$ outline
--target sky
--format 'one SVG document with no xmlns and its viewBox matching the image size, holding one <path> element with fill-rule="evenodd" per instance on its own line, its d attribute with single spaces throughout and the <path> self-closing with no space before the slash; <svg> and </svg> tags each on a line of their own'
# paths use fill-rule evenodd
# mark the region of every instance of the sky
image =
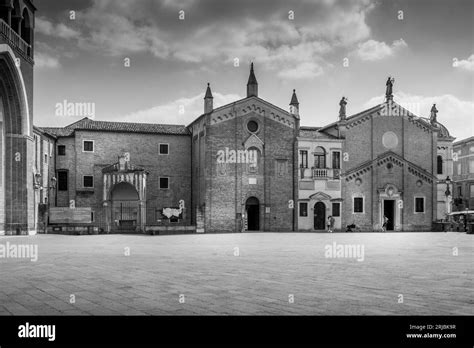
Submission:
<svg viewBox="0 0 474 348">
<path fill-rule="evenodd" d="M 474 0 L 320 0 L 60 0 L 36 0 L 34 110 L 35 124 L 39 126 L 64 126 L 88 115 L 60 113 L 58 105 L 66 103 L 89 103 L 94 106 L 92 118 L 99 120 L 178 124 L 187 125 L 203 113 L 203 96 L 209 81 L 214 97 L 215 108 L 245 97 L 250 62 L 254 62 L 260 97 L 287 111 L 294 88 L 300 103 L 301 126 L 323 126 L 337 120 L 341 96 L 348 97 L 347 115 L 355 114 L 383 102 L 387 77 L 395 77 L 394 100 L 419 116 L 429 117 L 432 104 L 436 103 L 439 119 L 458 140 L 474 135 Z"/>
</svg>

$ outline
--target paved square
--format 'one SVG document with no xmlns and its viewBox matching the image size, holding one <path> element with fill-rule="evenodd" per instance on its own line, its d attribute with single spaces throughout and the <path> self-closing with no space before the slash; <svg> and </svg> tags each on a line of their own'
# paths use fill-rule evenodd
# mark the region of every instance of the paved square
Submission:
<svg viewBox="0 0 474 348">
<path fill-rule="evenodd" d="M 0 258 L 0 315 L 7 315 L 211 315 L 222 314 L 245 315 L 474 315 L 473 276 L 474 236 L 461 233 L 261 233 L 255 234 L 234 234 L 161 236 L 102 235 L 96 236 L 71 236 L 41 235 L 29 237 L 0 237 L 0 245 L 38 244 L 38 259 L 36 263 L 28 259 Z M 339 245 L 364 245 L 364 258 L 361 262 L 354 258 L 326 258 L 326 246 Z"/>
</svg>

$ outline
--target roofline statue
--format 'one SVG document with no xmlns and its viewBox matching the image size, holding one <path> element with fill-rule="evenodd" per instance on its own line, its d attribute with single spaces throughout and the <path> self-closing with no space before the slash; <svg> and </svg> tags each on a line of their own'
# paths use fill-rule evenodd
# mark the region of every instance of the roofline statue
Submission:
<svg viewBox="0 0 474 348">
<path fill-rule="evenodd" d="M 346 116 L 346 107 L 348 99 L 347 98 L 343 96 L 339 103 L 340 107 L 339 114 L 340 120 L 345 120 Z"/>
</svg>

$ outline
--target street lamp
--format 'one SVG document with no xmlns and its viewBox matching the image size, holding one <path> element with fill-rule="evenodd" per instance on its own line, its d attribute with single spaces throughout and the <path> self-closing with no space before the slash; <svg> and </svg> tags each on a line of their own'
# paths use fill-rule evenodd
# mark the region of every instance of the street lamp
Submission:
<svg viewBox="0 0 474 348">
<path fill-rule="evenodd" d="M 451 179 L 449 177 L 448 175 L 445 181 L 445 182 L 447 186 L 447 188 L 445 192 L 446 197 L 450 196 L 451 194 L 449 186 L 451 182 Z"/>
<path fill-rule="evenodd" d="M 451 180 L 448 175 L 445 181 L 446 185 L 446 189 L 445 193 L 446 197 L 446 210 L 447 214 L 451 213 L 451 203 L 450 205 L 451 193 L 450 188 L 449 186 L 451 182 Z"/>
</svg>

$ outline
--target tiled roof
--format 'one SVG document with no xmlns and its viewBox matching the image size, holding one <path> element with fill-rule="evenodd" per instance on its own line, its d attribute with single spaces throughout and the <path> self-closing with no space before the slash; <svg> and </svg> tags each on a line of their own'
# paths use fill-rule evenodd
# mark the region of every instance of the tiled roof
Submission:
<svg viewBox="0 0 474 348">
<path fill-rule="evenodd" d="M 144 133 L 155 134 L 178 135 L 188 135 L 190 134 L 186 126 L 182 125 L 153 124 L 141 123 L 118 122 L 102 121 L 96 121 L 88 118 L 84 118 L 63 128 L 52 128 L 42 127 L 43 130 L 57 136 L 71 136 L 75 130 L 88 130 L 95 131 L 118 132 Z"/>
<path fill-rule="evenodd" d="M 299 135 L 300 137 L 318 139 L 336 139 L 338 138 L 334 136 L 327 133 L 323 132 L 320 131 L 321 127 L 309 127 L 301 126 L 300 128 Z"/>
<path fill-rule="evenodd" d="M 51 127 L 37 127 L 39 128 L 43 131 L 47 133 L 55 136 L 64 137 L 70 136 L 73 134 L 74 130 L 65 128 Z"/>
</svg>

